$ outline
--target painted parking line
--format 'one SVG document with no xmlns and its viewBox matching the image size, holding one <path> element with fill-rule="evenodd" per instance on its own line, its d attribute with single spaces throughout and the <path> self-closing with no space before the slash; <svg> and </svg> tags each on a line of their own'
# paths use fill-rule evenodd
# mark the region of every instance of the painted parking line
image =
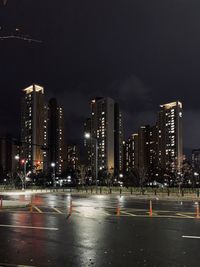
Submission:
<svg viewBox="0 0 200 267">
<path fill-rule="evenodd" d="M 99 212 L 102 212 L 100 213 L 106 216 L 110 216 L 110 213 L 107 212 L 103 210 Z"/>
<path fill-rule="evenodd" d="M 37 210 L 39 213 L 43 213 L 38 207 L 34 205 L 33 208 Z"/>
<path fill-rule="evenodd" d="M 134 217 L 138 215 L 136 215 L 125 211 L 121 211 L 121 213 L 129 216 L 133 216 Z"/>
<path fill-rule="evenodd" d="M 200 236 L 182 236 L 182 238 L 193 239 L 200 239 Z"/>
<path fill-rule="evenodd" d="M 152 214 L 152 216 L 159 216 L 159 214 L 153 211 Z M 147 216 L 150 216 L 150 211 L 145 212 L 149 215 Z"/>
<path fill-rule="evenodd" d="M 0 263 L 0 266 L 3 267 L 34 267 L 36 266 L 24 265 L 20 265 L 12 264 L 4 263 Z"/>
<path fill-rule="evenodd" d="M 195 219 L 193 217 L 189 218 L 191 217 L 183 217 L 176 215 L 154 215 L 150 218 L 170 218 L 174 219 L 172 218 L 177 219 Z M 141 216 L 142 217 L 150 217 L 148 216 Z M 139 217 L 139 216 L 141 215 L 137 216 Z"/>
<path fill-rule="evenodd" d="M 60 214 L 63 214 L 63 212 L 62 212 L 56 208 L 54 207 L 52 207 L 53 210 Z"/>
<path fill-rule="evenodd" d="M 172 211 L 154 210 L 153 212 L 153 216 L 151 217 L 157 218 L 168 218 L 187 219 L 197 219 L 194 212 L 183 212 Z M 17 211 L 9 210 L 1 210 L 4 212 L 13 213 L 20 212 L 18 213 L 29 214 L 38 214 L 45 215 L 43 214 L 52 215 L 50 214 L 58 215 L 62 215 L 66 213 L 62 211 L 55 207 L 45 206 L 47 207 L 40 207 L 33 205 L 33 211 L 34 212 L 30 213 L 29 208 L 27 211 L 23 210 L 15 210 Z M 124 209 L 124 207 L 120 212 L 120 216 L 123 217 L 150 217 L 149 215 L 149 211 L 148 210 L 134 209 L 128 208 Z M 95 210 L 99 215 L 110 216 L 116 216 L 116 209 L 112 208 L 112 209 L 105 210 L 103 207 L 101 210 Z M 73 210 L 73 215 L 81 215 L 85 213 L 85 209 L 80 209 L 85 207 L 80 207 Z M 143 211 L 139 213 L 141 214 L 136 214 L 139 212 L 137 211 Z M 48 211 L 44 210 L 48 208 Z M 165 214 L 169 212 L 170 214 Z"/>
<path fill-rule="evenodd" d="M 134 217 L 132 213 L 132 216 L 128 214 L 120 214 L 119 218 L 120 217 L 127 217 L 142 218 L 147 218 L 156 219 L 154 218 L 159 219 L 159 218 L 174 219 L 180 219 L 184 220 L 183 219 L 187 220 L 196 219 L 193 217 L 184 217 L 176 215 L 156 215 L 154 212 L 152 216 L 146 214 L 142 214 L 138 215 L 139 214 L 134 214 Z M 112 217 L 116 217 L 116 215 L 112 214 L 109 215 Z"/>
<path fill-rule="evenodd" d="M 60 229 L 58 228 L 41 227 L 28 226 L 14 225 L 6 225 L 0 224 L 0 227 L 9 228 L 16 228 L 29 229 L 44 230 L 54 231 L 58 231 Z"/>
<path fill-rule="evenodd" d="M 185 218 L 189 218 L 193 219 L 194 217 L 186 215 L 187 214 L 177 213 L 175 214 L 177 215 Z"/>
</svg>

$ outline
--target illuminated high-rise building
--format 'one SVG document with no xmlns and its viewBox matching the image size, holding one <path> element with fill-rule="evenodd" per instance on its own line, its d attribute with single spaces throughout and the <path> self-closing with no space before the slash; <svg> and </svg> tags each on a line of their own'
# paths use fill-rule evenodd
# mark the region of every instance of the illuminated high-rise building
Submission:
<svg viewBox="0 0 200 267">
<path fill-rule="evenodd" d="M 146 173 L 149 167 L 150 152 L 149 149 L 149 138 L 150 126 L 148 125 L 144 125 L 146 126 L 141 126 L 138 131 L 138 166 L 139 170 L 144 172 Z"/>
<path fill-rule="evenodd" d="M 118 103 L 115 103 L 114 110 L 114 152 L 114 170 L 115 176 L 119 176 L 123 171 L 123 138 L 124 140 L 123 131 L 123 126 L 122 115 Z"/>
<path fill-rule="evenodd" d="M 55 168 L 56 174 L 61 174 L 63 170 L 64 164 L 64 115 L 63 108 L 59 106 L 56 99 L 52 98 L 49 102 L 48 107 L 48 155 L 49 169 L 51 165 L 51 163 L 55 163 Z"/>
<path fill-rule="evenodd" d="M 79 161 L 79 153 L 77 145 L 73 144 L 74 145 L 68 145 L 67 148 L 67 167 L 72 170 L 74 170 L 74 171 L 78 169 Z"/>
<path fill-rule="evenodd" d="M 199 173 L 200 175 L 200 149 L 195 149 L 193 150 L 192 151 L 192 166 L 195 172 Z"/>
<path fill-rule="evenodd" d="M 147 125 L 140 127 L 137 134 L 132 135 L 124 144 L 124 169 L 126 173 L 130 173 L 132 170 L 136 170 L 140 176 L 147 178 L 150 180 L 155 180 L 163 171 L 172 172 L 177 172 L 181 171 L 182 163 L 183 159 L 182 130 L 182 103 L 178 101 L 159 106 L 162 108 L 159 112 L 158 120 L 155 126 L 151 126 Z"/>
<path fill-rule="evenodd" d="M 63 170 L 64 138 L 64 119 L 63 108 L 58 105 L 56 99 L 51 99 L 48 104 L 45 103 L 44 98 L 44 88 L 39 85 L 34 84 L 23 90 L 24 94 L 22 101 L 21 131 L 21 138 L 22 144 L 21 153 L 21 158 L 26 160 L 31 169 L 38 171 L 43 171 L 48 172 L 52 171 L 51 163 L 55 163 L 55 170 L 56 174 L 60 174 Z"/>
<path fill-rule="evenodd" d="M 157 124 L 155 125 L 150 127 L 149 130 L 149 138 L 148 143 L 149 141 L 149 164 L 148 175 L 151 177 L 155 178 L 155 176 L 157 176 L 158 171 L 159 167 L 158 152 L 158 128 Z"/>
<path fill-rule="evenodd" d="M 144 125 L 146 126 L 142 126 L 138 129 L 138 133 L 132 134 L 129 138 L 125 143 L 124 147 L 125 151 L 125 154 L 124 159 L 125 157 L 124 165 L 125 173 L 131 173 L 132 171 L 136 173 L 141 174 L 141 173 L 147 177 L 153 176 L 156 174 L 158 167 L 158 135 L 157 126 L 158 125 L 154 126 Z"/>
<path fill-rule="evenodd" d="M 122 122 L 121 115 L 118 104 L 114 100 L 110 98 L 106 97 L 107 98 L 96 98 L 91 101 L 91 148 L 91 161 L 92 173 L 95 174 L 96 156 L 96 143 L 98 147 L 98 161 L 97 159 L 98 170 L 104 170 L 112 175 L 118 176 L 122 171 L 123 159 L 122 161 L 123 152 L 122 141 L 123 137 Z"/>
<path fill-rule="evenodd" d="M 49 170 L 49 146 L 48 141 L 49 133 L 48 129 L 49 121 L 49 109 L 48 104 L 45 103 L 44 106 L 44 123 L 43 128 L 44 126 L 44 131 L 43 135 L 44 133 L 43 150 L 43 169 L 45 173 L 46 171 L 46 174 Z"/>
<path fill-rule="evenodd" d="M 42 147 L 44 143 L 44 89 L 41 85 L 33 84 L 23 90 L 24 95 L 22 99 L 21 122 L 21 140 L 22 142 L 21 157 L 27 161 L 29 166 L 33 169 L 39 171 L 43 170 L 43 154 Z"/>
<path fill-rule="evenodd" d="M 160 106 L 160 110 L 158 118 L 158 158 L 160 166 L 163 168 L 173 172 L 181 170 L 183 158 L 183 144 L 182 121 L 182 103 L 179 101 L 168 103 Z"/>
<path fill-rule="evenodd" d="M 130 136 L 126 142 L 124 142 L 124 171 L 125 173 L 129 173 L 134 170 L 137 170 L 139 166 L 139 162 L 138 145 L 138 133 L 135 133 Z"/>
</svg>

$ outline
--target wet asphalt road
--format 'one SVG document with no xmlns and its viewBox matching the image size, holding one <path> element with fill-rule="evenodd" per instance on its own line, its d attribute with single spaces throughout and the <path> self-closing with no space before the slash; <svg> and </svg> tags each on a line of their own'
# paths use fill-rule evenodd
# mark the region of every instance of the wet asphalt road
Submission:
<svg viewBox="0 0 200 267">
<path fill-rule="evenodd" d="M 69 218 L 71 195 L 67 194 L 32 195 L 33 211 L 31 214 L 29 208 L 10 210 L 8 211 L 4 210 L 0 212 L 0 266 L 19 266 L 19 265 L 48 267 L 55 266 L 61 267 L 68 266 L 85 266 L 83 267 L 92 266 L 164 266 L 168 267 L 175 266 L 200 266 L 200 252 L 199 254 L 200 240 L 200 219 L 195 218 L 195 203 L 191 202 L 153 201 L 153 207 L 155 214 L 150 218 L 148 213 L 149 201 L 141 200 L 136 200 L 132 197 L 104 196 L 72 196 L 72 214 Z M 30 200 L 30 195 L 15 195 L 3 197 L 9 199 L 25 200 Z M 120 206 L 120 216 L 116 216 L 116 208 Z"/>
</svg>

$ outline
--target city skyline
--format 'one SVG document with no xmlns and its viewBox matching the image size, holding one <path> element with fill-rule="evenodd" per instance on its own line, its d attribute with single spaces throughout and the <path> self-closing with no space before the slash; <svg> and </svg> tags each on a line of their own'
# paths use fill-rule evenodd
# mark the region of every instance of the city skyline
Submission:
<svg viewBox="0 0 200 267">
<path fill-rule="evenodd" d="M 77 148 L 68 149 L 67 146 L 76 145 L 66 142 L 64 135 L 64 122 L 65 114 L 62 107 L 58 103 L 56 99 L 52 98 L 47 102 L 45 98 L 46 91 L 43 86 L 36 84 L 32 84 L 22 90 L 23 94 L 21 105 L 21 124 L 19 124 L 21 131 L 19 150 L 19 155 L 21 160 L 25 160 L 38 171 L 43 171 L 46 173 L 52 172 L 52 164 L 55 164 L 55 173 L 60 175 L 64 173 L 70 165 L 74 170 L 73 166 L 80 167 L 79 163 L 84 164 L 88 172 L 92 172 L 93 176 L 100 171 L 106 171 L 118 177 L 124 173 L 130 173 L 134 170 L 146 173 L 151 172 L 155 174 L 160 170 L 171 170 L 172 173 L 179 171 L 185 158 L 183 152 L 182 121 L 184 112 L 182 103 L 178 101 L 162 104 L 155 117 L 153 125 L 141 124 L 137 132 L 133 132 L 129 138 L 124 137 L 124 130 L 127 126 L 123 124 L 123 117 L 121 113 L 120 104 L 113 99 L 108 97 L 104 98 L 100 97 L 93 98 L 90 103 L 90 117 L 85 119 L 82 125 L 82 130 L 80 133 L 80 141 L 85 140 L 85 149 L 79 147 L 82 155 L 78 160 Z M 85 138 L 89 134 L 90 141 Z M 11 157 L 12 159 L 16 156 L 12 153 Z M 2 140 L 7 139 L 3 135 Z M 11 149 L 8 146 L 7 150 Z"/>
<path fill-rule="evenodd" d="M 100 0 L 0 0 L 0 205 L 0 266 L 48 267 L 85 266 L 137 267 L 146 266 L 199 266 L 200 182 L 200 81 L 199 77 L 200 63 L 200 1 L 194 0 Z"/>
<path fill-rule="evenodd" d="M 67 139 L 79 139 L 78 134 L 81 130 L 83 118 L 88 116 L 87 103 L 96 96 L 110 97 L 119 102 L 124 116 L 124 122 L 127 127 L 126 136 L 130 136 L 142 124 L 152 124 L 159 105 L 179 99 L 184 105 L 184 147 L 191 150 L 199 147 L 200 125 L 199 126 L 200 110 L 198 99 L 198 89 L 200 85 L 198 73 L 200 59 L 199 50 L 198 23 L 199 19 L 197 12 L 200 3 L 189 4 L 183 0 L 179 6 L 174 5 L 174 1 L 168 1 L 163 9 L 160 1 L 153 0 L 150 6 L 147 0 L 142 6 L 139 2 L 131 3 L 124 1 L 123 3 L 102 1 L 97 6 L 88 0 L 85 4 L 62 1 L 57 6 L 53 0 L 36 3 L 36 1 L 30 0 L 28 6 L 25 0 L 19 1 L 13 0 L 0 7 L 0 27 L 8 29 L 21 29 L 21 31 L 42 41 L 42 43 L 31 43 L 20 40 L 5 40 L 0 42 L 2 65 L 0 87 L 4 95 L 0 100 L 0 121 L 4 132 L 9 130 L 17 134 L 17 121 L 19 117 L 15 111 L 19 109 L 19 90 L 33 83 L 41 84 L 47 89 L 49 97 L 56 97 L 61 104 L 65 106 L 67 135 Z M 7 109 L 7 102 L 11 108 L 8 113 Z M 80 109 L 74 108 L 75 102 Z M 75 7 L 80 4 L 81 10 Z M 146 23 L 142 20 L 145 14 Z M 190 23 L 186 22 L 185 17 L 187 17 Z M 55 19 L 55 13 L 60 15 Z M 187 14 L 189 8 L 192 12 Z M 34 18 L 37 13 L 37 20 Z"/>
<path fill-rule="evenodd" d="M 138 128 L 139 128 L 144 125 L 153 125 L 156 123 L 157 119 L 156 120 L 158 109 L 152 115 L 151 119 L 145 121 L 144 118 L 139 118 L 141 119 L 136 126 L 132 128 L 133 130 L 131 131 L 126 129 L 130 126 L 124 123 L 124 121 L 123 110 L 121 113 L 122 118 L 123 122 L 123 128 L 124 140 L 126 140 L 133 134 L 137 132 Z M 68 144 L 71 144 L 76 143 L 80 145 L 83 143 L 84 135 L 84 127 L 83 125 L 85 120 L 87 116 L 86 117 L 82 117 L 82 121 L 81 119 L 80 124 L 81 131 L 79 135 L 76 139 L 67 138 L 67 134 L 65 134 L 65 139 Z M 0 132 L 1 135 L 5 135 L 10 134 L 16 139 L 20 139 L 20 130 L 19 123 L 17 126 L 17 132 L 9 131 L 4 131 Z M 37 85 L 42 87 L 45 91 L 44 98 L 44 102 L 48 102 L 49 97 L 48 96 L 48 90 L 41 85 Z M 184 147 L 185 142 L 184 133 L 183 135 L 183 146 L 184 150 L 186 150 L 186 154 L 188 154 L 187 152 L 188 152 L 185 146 Z M 190 147 L 189 150 L 190 155 L 193 149 L 198 149 L 198 145 L 197 147 Z M 86 107 L 92 100 L 92 98 L 88 100 L 88 104 L 86 101 Z M 183 112 L 183 117 L 186 117 L 185 116 L 185 108 Z M 21 107 L 19 110 L 19 116 L 20 118 Z M 65 105 L 62 104 L 63 108 L 64 111 L 65 109 Z M 158 107 L 163 105 L 163 103 L 158 105 Z M 104 97 L 98 97 L 100 98 L 104 98 L 108 97 L 109 98 L 108 96 Z M 88 110 L 88 117 L 90 113 L 88 108 Z M 25 90 L 23 89 L 20 91 L 22 92 Z M 68 117 L 66 113 L 65 111 L 66 116 L 64 117 Z M 62 100 L 58 102 L 62 103 Z M 66 119 L 65 121 L 65 126 L 66 124 Z M 53 99 L 55 98 L 50 98 Z M 184 118 L 183 119 L 184 122 Z"/>
</svg>

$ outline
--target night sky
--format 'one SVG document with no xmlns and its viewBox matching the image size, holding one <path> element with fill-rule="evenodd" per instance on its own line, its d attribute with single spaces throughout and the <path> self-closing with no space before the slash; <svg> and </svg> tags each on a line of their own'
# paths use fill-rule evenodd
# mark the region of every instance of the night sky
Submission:
<svg viewBox="0 0 200 267">
<path fill-rule="evenodd" d="M 186 0 L 98 0 L 9 0 L 6 6 L 0 5 L 0 36 L 11 31 L 16 28 L 38 40 L 42 40 L 42 43 L 27 42 L 20 40 L 14 40 L 0 41 L 0 132 L 10 132 L 17 137 L 20 127 L 20 103 L 21 89 L 34 82 L 44 86 L 47 98 L 55 96 L 64 107 L 66 124 L 66 140 L 73 141 L 80 139 L 83 132 L 83 126 L 84 120 L 89 114 L 90 109 L 89 105 L 90 99 L 96 96 L 110 96 L 120 103 L 123 114 L 126 137 L 137 130 L 141 124 L 155 123 L 156 115 L 160 104 L 176 100 L 183 101 L 184 109 L 184 146 L 186 150 L 200 147 L 200 15 L 200 1 Z"/>
</svg>

